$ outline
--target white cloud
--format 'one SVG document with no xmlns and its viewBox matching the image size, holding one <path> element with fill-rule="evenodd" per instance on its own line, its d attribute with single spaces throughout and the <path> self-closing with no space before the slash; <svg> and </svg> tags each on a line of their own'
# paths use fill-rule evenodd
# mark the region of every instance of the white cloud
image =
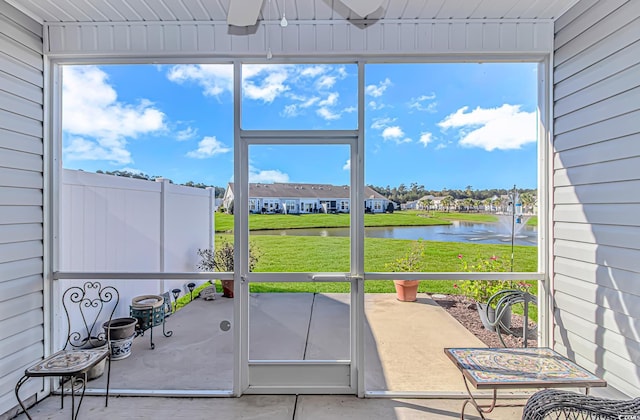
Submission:
<svg viewBox="0 0 640 420">
<path fill-rule="evenodd" d="M 230 152 L 232 149 L 224 145 L 224 144 L 217 140 L 215 136 L 207 136 L 202 139 L 198 144 L 198 148 L 194 150 L 187 153 L 186 156 L 191 158 L 202 159 L 212 157 L 216 155 Z"/>
<path fill-rule="evenodd" d="M 199 65 L 177 65 L 170 68 L 167 76 L 169 80 L 181 84 L 188 82 L 194 82 L 203 88 L 204 95 L 216 97 L 225 92 L 233 92 L 233 66 L 228 64 L 201 64 Z M 288 78 L 289 66 L 268 64 L 243 65 L 243 95 L 248 98 L 269 103 L 284 92 L 290 89 L 285 83 Z"/>
<path fill-rule="evenodd" d="M 357 107 L 353 106 L 345 108 L 343 110 L 344 113 L 350 113 L 355 112 L 357 111 Z"/>
<path fill-rule="evenodd" d="M 428 132 L 422 132 L 420 138 L 418 141 L 425 147 L 427 147 L 429 143 L 431 143 L 433 140 L 432 133 Z"/>
<path fill-rule="evenodd" d="M 324 75 L 318 79 L 316 83 L 316 87 L 319 89 L 328 89 L 334 86 L 336 82 L 336 77 L 334 76 Z"/>
<path fill-rule="evenodd" d="M 327 71 L 327 67 L 325 66 L 312 66 L 310 67 L 305 67 L 300 73 L 301 76 L 314 77 L 315 77 L 319 76 L 323 74 Z"/>
<path fill-rule="evenodd" d="M 381 103 L 377 103 L 377 102 L 372 100 L 372 101 L 369 102 L 368 105 L 372 110 L 379 110 L 385 108 L 385 104 Z"/>
<path fill-rule="evenodd" d="M 329 106 L 333 106 L 337 104 L 339 95 L 340 94 L 336 92 L 332 92 L 323 100 L 322 100 L 317 104 L 321 107 Z"/>
<path fill-rule="evenodd" d="M 284 107 L 281 113 L 281 116 L 288 117 L 294 117 L 298 116 L 302 114 L 304 109 L 311 107 L 316 104 L 320 101 L 320 97 L 312 97 L 308 98 L 303 96 L 297 95 L 290 95 L 290 99 L 299 101 L 299 103 L 289 104 Z"/>
<path fill-rule="evenodd" d="M 64 159 L 69 161 L 76 160 L 104 160 L 116 163 L 128 163 L 132 162 L 130 152 L 122 144 L 122 147 L 115 147 L 103 146 L 98 142 L 79 137 L 68 137 L 63 151 Z"/>
<path fill-rule="evenodd" d="M 203 64 L 199 65 L 176 65 L 171 67 L 167 75 L 169 80 L 180 84 L 187 82 L 195 82 L 203 88 L 204 95 L 215 97 L 225 92 L 232 92 L 233 88 L 233 66 L 226 64 Z"/>
<path fill-rule="evenodd" d="M 389 78 L 386 78 L 386 79 L 382 81 L 378 84 L 377 85 L 373 84 L 369 85 L 366 86 L 365 91 L 366 94 L 374 97 L 378 97 L 382 96 L 388 87 L 392 84 Z"/>
<path fill-rule="evenodd" d="M 382 118 L 374 118 L 372 123 L 371 126 L 372 129 L 381 130 L 388 126 L 396 120 L 396 118 L 384 117 L 380 117 Z"/>
<path fill-rule="evenodd" d="M 320 98 L 318 97 L 310 97 L 312 98 L 305 99 L 299 106 L 302 108 L 307 108 L 312 106 L 320 101 Z"/>
<path fill-rule="evenodd" d="M 270 103 L 279 96 L 290 89 L 286 82 L 289 76 L 287 67 L 270 65 L 250 65 L 243 68 L 245 75 L 243 78 L 243 95 L 249 99 L 260 100 L 266 103 Z M 263 75 L 265 76 L 260 80 L 253 79 Z"/>
<path fill-rule="evenodd" d="M 280 115 L 284 117 L 296 117 L 304 114 L 305 109 L 315 108 L 316 114 L 327 120 L 340 119 L 341 112 L 330 108 L 339 106 L 339 96 L 337 92 L 326 93 L 326 90 L 334 87 L 338 80 L 342 80 L 348 76 L 344 66 L 320 65 L 261 64 L 243 65 L 242 72 L 242 93 L 244 98 L 270 104 L 279 99 L 286 99 L 287 103 L 278 102 L 278 106 L 283 106 Z M 204 95 L 213 96 L 218 96 L 225 92 L 232 92 L 233 86 L 233 65 L 178 65 L 171 67 L 167 74 L 168 79 L 177 83 L 195 83 L 202 87 Z M 327 95 L 323 100 L 318 94 L 319 90 L 323 92 L 322 96 Z"/>
<path fill-rule="evenodd" d="M 501 150 L 518 149 L 524 145 L 536 141 L 536 117 L 535 112 L 525 112 L 520 110 L 520 105 L 513 105 L 505 104 L 500 107 L 485 109 L 478 107 L 468 113 L 469 107 L 463 107 L 448 116 L 438 124 L 443 130 L 454 129 L 459 129 L 460 145 L 470 147 L 478 147 L 490 151 L 497 149 Z"/>
<path fill-rule="evenodd" d="M 439 150 L 443 149 L 447 147 L 447 144 L 443 143 L 438 143 L 440 144 L 436 145 L 435 150 Z"/>
<path fill-rule="evenodd" d="M 397 144 L 406 143 L 413 141 L 409 138 L 405 137 L 404 131 L 398 126 L 391 126 L 385 128 L 382 132 L 382 136 L 384 141 L 392 141 Z"/>
<path fill-rule="evenodd" d="M 339 92 L 333 92 L 328 94 L 326 98 L 317 102 L 318 107 L 315 113 L 325 120 L 329 121 L 334 120 L 341 118 L 341 113 L 330 108 L 338 104 Z"/>
<path fill-rule="evenodd" d="M 260 170 L 254 167 L 250 167 L 249 174 L 249 182 L 254 183 L 289 183 L 289 176 L 285 173 L 278 170 Z"/>
<path fill-rule="evenodd" d="M 299 105 L 295 104 L 289 104 L 284 107 L 280 115 L 284 117 L 295 117 L 299 115 L 300 113 Z"/>
<path fill-rule="evenodd" d="M 108 75 L 97 66 L 69 66 L 63 68 L 63 92 L 62 99 L 63 131 L 69 140 L 63 151 L 65 160 L 109 160 L 115 163 L 124 164 L 132 162 L 130 152 L 126 149 L 128 139 L 165 130 L 165 115 L 148 100 L 141 100 L 136 105 L 118 101 L 116 90 L 108 83 Z"/>
<path fill-rule="evenodd" d="M 189 126 L 185 129 L 181 130 L 176 133 L 176 140 L 179 141 L 184 141 L 189 140 L 197 136 L 198 129 Z"/>
<path fill-rule="evenodd" d="M 351 159 L 347 160 L 345 164 L 344 164 L 342 169 L 346 171 L 347 171 L 351 169 L 351 160 L 349 160 Z"/>
<path fill-rule="evenodd" d="M 400 138 L 404 136 L 404 133 L 402 129 L 398 126 L 391 126 L 385 128 L 382 133 L 382 137 L 386 140 L 391 139 Z"/>
<path fill-rule="evenodd" d="M 437 96 L 433 93 L 429 95 L 422 95 L 416 98 L 411 98 L 409 105 L 409 109 L 415 109 L 419 111 L 424 111 L 432 113 L 435 113 L 436 111 L 437 102 L 433 101 Z"/>
<path fill-rule="evenodd" d="M 340 118 L 341 114 L 335 112 L 326 107 L 321 107 L 316 110 L 317 115 L 321 117 L 326 120 L 335 120 Z"/>
</svg>

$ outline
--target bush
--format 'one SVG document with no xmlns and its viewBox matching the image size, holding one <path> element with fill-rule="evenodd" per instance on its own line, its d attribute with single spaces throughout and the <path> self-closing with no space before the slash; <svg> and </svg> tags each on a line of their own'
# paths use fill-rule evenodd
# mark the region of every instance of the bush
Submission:
<svg viewBox="0 0 640 420">
<path fill-rule="evenodd" d="M 201 261 L 195 266 L 199 271 L 205 271 L 234 272 L 234 245 L 220 236 L 214 250 L 208 249 L 198 249 L 197 254 L 201 257 Z M 249 243 L 249 266 L 250 272 L 254 268 L 260 256 L 259 251 L 253 243 Z"/>
<path fill-rule="evenodd" d="M 385 264 L 385 268 L 393 272 L 417 272 L 424 271 L 424 267 L 427 249 L 426 248 L 426 242 L 419 240 L 412 245 L 412 248 L 401 257 L 396 259 L 392 262 Z"/>
<path fill-rule="evenodd" d="M 464 295 L 480 303 L 486 303 L 492 295 L 502 290 L 510 289 L 515 290 L 528 290 L 530 285 L 524 282 L 519 282 L 511 280 L 463 280 L 459 285 L 455 283 L 454 288 L 459 288 Z M 461 271 L 472 272 L 506 272 L 510 271 L 510 264 L 508 260 L 494 255 L 487 259 L 479 257 L 470 262 L 464 259 L 463 255 L 459 253 L 458 258 L 461 263 Z"/>
</svg>

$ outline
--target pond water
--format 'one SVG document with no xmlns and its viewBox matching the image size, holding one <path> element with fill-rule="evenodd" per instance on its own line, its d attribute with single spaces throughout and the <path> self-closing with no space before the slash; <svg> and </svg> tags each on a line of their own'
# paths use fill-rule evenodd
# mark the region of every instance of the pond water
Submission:
<svg viewBox="0 0 640 420">
<path fill-rule="evenodd" d="M 384 238 L 418 240 L 419 239 L 435 241 L 462 242 L 471 242 L 491 244 L 511 244 L 511 226 L 503 223 L 486 223 L 455 221 L 450 225 L 397 227 L 365 227 L 365 236 L 369 238 Z M 344 237 L 349 236 L 349 228 L 311 228 L 309 229 L 295 229 L 251 231 L 250 235 L 314 236 L 339 236 Z M 537 231 L 535 227 L 519 224 L 515 228 L 514 245 L 537 246 Z"/>
</svg>

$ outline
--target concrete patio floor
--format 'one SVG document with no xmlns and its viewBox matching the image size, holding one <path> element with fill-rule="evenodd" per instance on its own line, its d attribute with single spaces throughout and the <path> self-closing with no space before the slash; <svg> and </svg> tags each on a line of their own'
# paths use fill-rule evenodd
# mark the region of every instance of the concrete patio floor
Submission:
<svg viewBox="0 0 640 420">
<path fill-rule="evenodd" d="M 484 347 L 483 343 L 467 330 L 425 294 L 421 294 L 417 302 L 408 303 L 397 301 L 394 294 L 367 294 L 365 300 L 365 385 L 367 391 L 409 391 L 443 393 L 465 393 L 460 373 L 443 352 L 444 347 Z M 112 362 L 111 388 L 115 395 L 120 390 L 232 390 L 233 331 L 222 331 L 219 326 L 224 319 L 233 322 L 233 299 L 219 298 L 213 301 L 195 300 L 167 319 L 165 329 L 173 331 L 172 337 L 164 337 L 159 326 L 154 328 L 155 350 L 150 348 L 149 329 L 144 336 L 135 338 L 130 357 Z M 250 360 L 326 360 L 349 359 L 349 294 L 270 293 L 250 295 Z M 89 383 L 91 388 L 104 388 L 105 376 Z"/>
<path fill-rule="evenodd" d="M 406 393 L 401 397 L 412 397 L 411 392 L 428 393 L 432 396 L 451 399 L 360 399 L 350 396 L 244 396 L 240 398 L 168 398 L 130 396 L 148 390 L 169 393 L 173 390 L 196 394 L 203 391 L 230 391 L 232 387 L 233 334 L 219 329 L 220 322 L 227 319 L 233 323 L 233 300 L 219 297 L 213 301 L 195 300 L 166 320 L 166 329 L 173 331 L 172 337 L 163 337 L 161 327 L 154 327 L 155 350 L 150 348 L 149 331 L 135 339 L 130 357 L 113 362 L 111 376 L 112 397 L 108 408 L 104 407 L 104 397 L 85 397 L 81 414 L 82 418 L 104 418 L 122 415 L 126 418 L 151 418 L 160 415 L 164 418 L 323 419 L 333 418 L 372 419 L 421 419 L 458 418 L 465 390 L 460 372 L 443 353 L 444 347 L 485 347 L 480 341 L 426 295 L 420 294 L 417 303 L 398 302 L 393 294 L 368 294 L 365 298 L 365 388 L 367 392 L 389 392 Z M 349 359 L 349 298 L 347 294 L 272 293 L 250 295 L 250 359 L 260 360 L 275 359 L 303 360 Z M 59 397 L 52 396 L 31 409 L 36 418 L 69 418 L 70 400 L 61 411 Z M 489 418 L 502 419 L 519 418 L 522 408 L 502 408 Z M 107 380 L 104 376 L 88 383 L 88 389 L 103 389 Z"/>
</svg>

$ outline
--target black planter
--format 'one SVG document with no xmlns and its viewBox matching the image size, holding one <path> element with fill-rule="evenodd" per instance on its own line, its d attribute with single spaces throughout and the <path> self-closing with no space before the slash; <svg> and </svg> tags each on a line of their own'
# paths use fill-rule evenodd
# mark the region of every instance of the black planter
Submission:
<svg viewBox="0 0 640 420">
<path fill-rule="evenodd" d="M 111 360 L 119 360 L 130 356 L 132 343 L 135 336 L 135 330 L 138 322 L 137 318 L 128 317 L 124 318 L 117 318 L 104 323 L 103 326 L 108 334 L 111 351 Z"/>
<path fill-rule="evenodd" d="M 135 328 L 138 321 L 137 318 L 127 317 L 125 318 L 117 318 L 110 321 L 104 323 L 103 326 L 108 332 L 108 336 L 111 341 L 124 339 L 129 338 L 133 336 L 135 332 Z"/>
</svg>

